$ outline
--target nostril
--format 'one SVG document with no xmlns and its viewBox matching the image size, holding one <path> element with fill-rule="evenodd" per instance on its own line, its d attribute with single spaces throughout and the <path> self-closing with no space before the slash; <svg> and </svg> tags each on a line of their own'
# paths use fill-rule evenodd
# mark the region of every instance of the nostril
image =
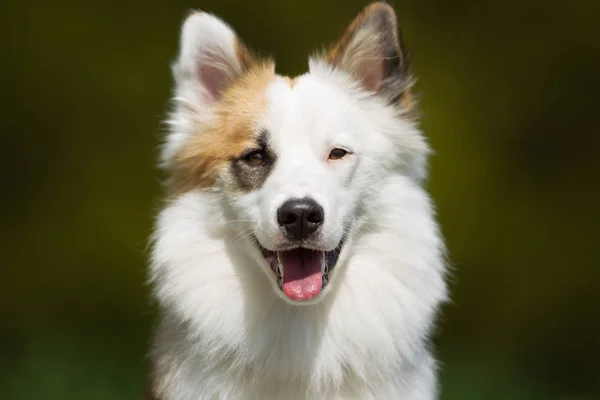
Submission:
<svg viewBox="0 0 600 400">
<path fill-rule="evenodd" d="M 319 224 L 323 222 L 324 217 L 322 208 L 318 205 L 319 208 L 311 212 L 309 212 L 306 218 L 308 222 L 316 224 Z"/>
<path fill-rule="evenodd" d="M 295 214 L 291 212 L 283 212 L 278 214 L 278 223 L 281 225 L 288 225 L 293 224 L 296 222 L 297 218 Z"/>
</svg>

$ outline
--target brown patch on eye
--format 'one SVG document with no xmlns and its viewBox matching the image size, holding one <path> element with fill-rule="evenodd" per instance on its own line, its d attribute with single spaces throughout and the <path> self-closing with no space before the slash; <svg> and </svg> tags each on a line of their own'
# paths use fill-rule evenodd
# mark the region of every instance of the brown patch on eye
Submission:
<svg viewBox="0 0 600 400">
<path fill-rule="evenodd" d="M 268 177 L 276 161 L 276 157 L 270 145 L 268 137 L 268 132 L 263 130 L 259 136 L 257 142 L 258 149 L 252 152 L 245 157 L 233 160 L 230 165 L 230 170 L 232 179 L 227 182 L 232 184 L 231 188 L 235 191 L 241 190 L 246 192 L 258 189 L 262 186 Z M 259 153 L 260 163 L 253 162 L 252 156 Z"/>
<path fill-rule="evenodd" d="M 221 171 L 227 167 L 232 159 L 239 157 L 247 148 L 255 146 L 257 142 L 256 131 L 256 125 L 267 110 L 266 88 L 275 78 L 274 62 L 252 63 L 248 70 L 237 79 L 224 91 L 221 99 L 215 106 L 212 119 L 199 127 L 197 134 L 193 136 L 176 156 L 171 183 L 171 192 L 180 193 L 197 188 L 208 188 L 215 184 Z"/>
</svg>

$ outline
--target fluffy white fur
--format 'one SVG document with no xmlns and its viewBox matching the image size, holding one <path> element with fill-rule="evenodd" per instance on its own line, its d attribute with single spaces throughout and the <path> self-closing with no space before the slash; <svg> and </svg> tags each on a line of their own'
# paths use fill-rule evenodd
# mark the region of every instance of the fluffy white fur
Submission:
<svg viewBox="0 0 600 400">
<path fill-rule="evenodd" d="M 155 395 L 162 400 L 234 399 L 269 400 L 358 399 L 431 400 L 437 398 L 436 367 L 428 348 L 428 337 L 438 305 L 445 300 L 443 245 L 428 196 L 420 184 L 426 173 L 427 146 L 416 126 L 403 117 L 402 112 L 367 92 L 348 75 L 315 59 L 310 62 L 310 69 L 292 88 L 282 80 L 274 80 L 268 89 L 268 111 L 259 122 L 269 133 L 279 161 L 261 189 L 245 194 L 232 194 L 218 185 L 209 191 L 192 190 L 170 201 L 158 216 L 152 255 L 151 278 L 163 313 L 153 351 Z M 286 198 L 307 195 L 314 197 L 325 209 L 324 246 L 332 250 L 345 232 L 349 234 L 329 285 L 318 299 L 305 306 L 285 301 L 250 234 L 254 233 L 264 247 L 270 248 L 278 244 L 275 211 Z M 164 149 L 163 160 L 168 166 L 169 159 L 185 142 L 199 119 L 210 118 L 212 97 L 194 71 L 206 58 L 197 56 L 208 48 L 230 66 L 225 70 L 236 71 L 233 32 L 214 16 L 203 14 L 190 17 L 183 28 L 181 55 L 175 69 L 177 106 L 173 115 L 172 130 Z M 349 147 L 355 154 L 331 165 L 322 157 L 334 146 Z"/>
</svg>

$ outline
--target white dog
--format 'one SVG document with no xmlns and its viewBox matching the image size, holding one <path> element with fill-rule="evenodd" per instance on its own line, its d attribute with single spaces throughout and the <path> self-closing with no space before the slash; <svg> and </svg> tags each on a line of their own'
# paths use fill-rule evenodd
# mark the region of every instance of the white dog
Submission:
<svg viewBox="0 0 600 400">
<path fill-rule="evenodd" d="M 264 400 L 360 399 L 429 400 L 437 398 L 436 365 L 428 349 L 428 338 L 439 305 L 446 299 L 444 248 L 427 192 L 420 186 L 426 175 L 427 144 L 416 125 L 407 58 L 393 9 L 385 3 L 374 3 L 360 12 L 335 46 L 327 53 L 310 59 L 308 73 L 292 79 L 277 75 L 272 61 L 258 59 L 247 50 L 229 26 L 213 15 L 198 12 L 189 16 L 182 27 L 180 54 L 174 66 L 175 94 L 171 128 L 162 152 L 162 163 L 169 173 L 169 200 L 157 219 L 152 256 L 151 279 L 162 313 L 153 348 L 149 399 L 166 400 L 233 399 Z"/>
</svg>

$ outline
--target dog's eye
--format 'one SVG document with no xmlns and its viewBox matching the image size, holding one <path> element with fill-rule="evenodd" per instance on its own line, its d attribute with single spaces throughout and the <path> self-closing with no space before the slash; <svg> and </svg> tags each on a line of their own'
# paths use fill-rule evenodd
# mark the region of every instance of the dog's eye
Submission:
<svg viewBox="0 0 600 400">
<path fill-rule="evenodd" d="M 257 150 L 249 153 L 243 157 L 244 162 L 245 161 L 249 164 L 254 166 L 258 166 L 262 165 L 265 161 L 265 155 L 263 151 L 261 150 Z"/>
<path fill-rule="evenodd" d="M 339 160 L 346 156 L 348 153 L 348 151 L 340 148 L 336 148 L 332 150 L 331 151 L 328 158 L 330 159 L 328 160 Z"/>
</svg>

